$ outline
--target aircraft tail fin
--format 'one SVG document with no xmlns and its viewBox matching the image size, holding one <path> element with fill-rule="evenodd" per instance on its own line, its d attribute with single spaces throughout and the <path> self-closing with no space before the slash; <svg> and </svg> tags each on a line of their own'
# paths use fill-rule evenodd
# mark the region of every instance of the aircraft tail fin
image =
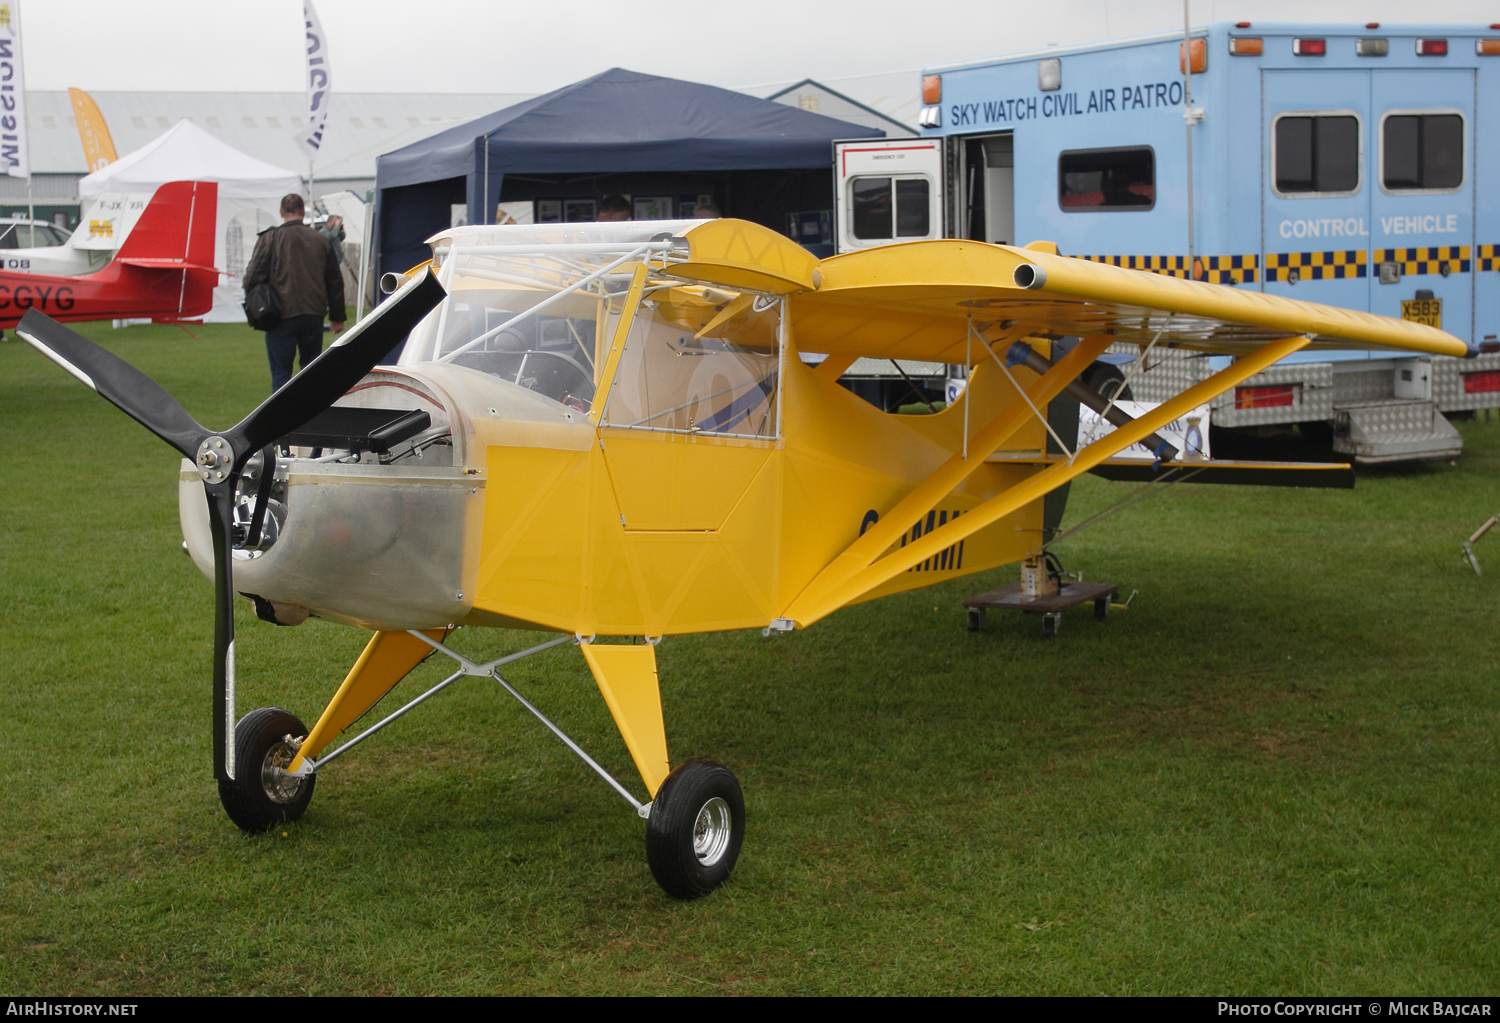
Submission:
<svg viewBox="0 0 1500 1023">
<path fill-rule="evenodd" d="M 181 269 L 214 271 L 213 261 L 217 208 L 217 182 L 177 181 L 160 186 L 119 250 L 116 259 L 123 264 L 155 269 Z"/>
</svg>

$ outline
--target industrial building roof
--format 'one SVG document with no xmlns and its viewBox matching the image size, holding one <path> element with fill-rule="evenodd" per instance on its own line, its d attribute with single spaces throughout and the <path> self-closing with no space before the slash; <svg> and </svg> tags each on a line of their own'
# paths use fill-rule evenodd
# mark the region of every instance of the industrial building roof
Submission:
<svg viewBox="0 0 1500 1023">
<path fill-rule="evenodd" d="M 304 124 L 305 96 L 289 92 L 98 92 L 91 93 L 106 121 L 116 149 L 121 156 L 142 147 L 185 117 L 231 146 L 257 158 L 307 175 L 307 160 L 293 140 L 293 133 Z M 376 156 L 527 98 L 531 94 L 334 93 L 323 153 L 314 169 L 318 179 L 374 178 Z M 35 90 L 27 94 L 33 174 L 84 174 L 88 172 L 68 92 Z"/>
</svg>

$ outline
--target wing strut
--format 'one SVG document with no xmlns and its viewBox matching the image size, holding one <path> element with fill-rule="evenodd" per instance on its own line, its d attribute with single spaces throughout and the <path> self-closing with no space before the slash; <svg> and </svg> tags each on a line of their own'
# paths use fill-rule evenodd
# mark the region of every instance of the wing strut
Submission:
<svg viewBox="0 0 1500 1023">
<path fill-rule="evenodd" d="M 1086 337 L 1025 391 L 1026 401 L 1013 401 L 984 428 L 969 438 L 967 459 L 962 452 L 956 453 L 854 542 L 819 574 L 794 602 L 787 615 L 805 626 L 843 605 L 843 601 L 828 604 L 830 595 L 865 570 L 914 523 L 976 470 L 1026 423 L 1034 406 L 1045 406 L 1115 341 L 1111 336 Z"/>
<path fill-rule="evenodd" d="M 1165 403 L 1078 451 L 1072 462 L 1057 462 L 877 561 L 875 557 L 895 540 L 907 525 L 934 505 L 968 472 L 950 473 L 952 458 L 830 564 L 794 602 L 785 614 L 801 628 L 848 604 L 912 567 L 1043 496 L 1159 429 L 1196 406 L 1233 387 L 1310 343 L 1306 336 L 1273 341 Z M 1033 401 L 1050 400 L 1077 371 L 1065 374 L 1075 356 L 1084 353 L 1090 363 L 1098 350 L 1092 346 L 1101 339 L 1090 338 L 1081 343 L 1028 390 Z M 1016 401 L 979 436 L 984 437 L 1014 419 L 1017 429 L 1031 411 L 1022 403 Z M 996 443 L 971 458 L 979 463 L 998 447 Z"/>
</svg>

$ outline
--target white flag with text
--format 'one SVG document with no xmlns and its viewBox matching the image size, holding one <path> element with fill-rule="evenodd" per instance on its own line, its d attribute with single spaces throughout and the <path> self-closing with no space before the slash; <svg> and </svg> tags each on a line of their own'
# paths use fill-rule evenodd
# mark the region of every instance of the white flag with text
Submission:
<svg viewBox="0 0 1500 1023">
<path fill-rule="evenodd" d="M 315 163 L 321 150 L 328 114 L 331 76 L 327 42 L 311 0 L 303 0 L 306 37 L 307 65 L 307 124 L 294 135 L 294 139 L 306 154 L 310 164 Z"/>
<path fill-rule="evenodd" d="M 0 165 L 8 176 L 24 178 L 29 174 L 28 141 L 25 118 L 25 101 L 18 4 L 17 0 L 0 3 Z"/>
</svg>

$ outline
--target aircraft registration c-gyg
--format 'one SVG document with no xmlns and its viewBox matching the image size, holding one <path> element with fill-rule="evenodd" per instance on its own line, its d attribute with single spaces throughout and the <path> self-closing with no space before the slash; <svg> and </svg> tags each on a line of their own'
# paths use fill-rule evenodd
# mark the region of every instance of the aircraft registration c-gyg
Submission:
<svg viewBox="0 0 1500 1023">
<path fill-rule="evenodd" d="M 730 874 L 744 838 L 743 794 L 731 770 L 710 759 L 669 760 L 654 648 L 664 636 L 717 630 L 802 628 L 852 604 L 1034 557 L 1059 514 L 1045 496 L 1142 440 L 1173 466 L 1185 458 L 1155 434 L 1167 423 L 1303 347 L 1357 347 L 1464 356 L 1464 343 L 1429 326 L 1062 257 L 1043 242 L 1024 249 L 965 241 L 918 242 L 817 259 L 782 235 L 743 221 L 456 227 L 430 239 L 434 256 L 377 309 L 239 424 L 219 433 L 203 427 L 139 371 L 34 310 L 20 323 L 20 335 L 181 452 L 180 513 L 189 553 L 215 584 L 214 767 L 224 808 L 239 827 L 256 832 L 303 815 L 322 769 L 443 687 L 474 674 L 498 680 L 646 819 L 648 865 L 663 890 L 685 899 L 711 892 Z M 249 597 L 261 619 L 291 625 L 313 616 L 373 631 L 367 647 L 311 728 L 282 708 L 262 708 L 236 719 L 232 600 Z M 1112 343 L 1182 347 L 1234 356 L 1225 369 L 1135 420 L 1109 409 L 1114 432 L 1049 453 L 1048 406 L 1074 398 L 1109 406 L 1078 381 Z M 647 801 L 605 771 L 503 678 L 502 666 L 570 641 L 578 645 L 639 772 Z M 885 414 L 835 382 L 857 356 L 968 364 L 966 391 L 944 411 L 922 417 Z M 444 681 L 335 747 L 337 738 L 434 651 L 456 665 Z M 449 642 L 456 627 L 531 629 L 556 636 L 501 660 L 476 664 Z M 398 366 L 375 364 L 404 338 Z"/>
<path fill-rule="evenodd" d="M 63 246 L 7 250 L 6 268 L 0 268 L 0 329 L 14 327 L 31 308 L 64 322 L 116 318 L 148 318 L 163 323 L 200 317 L 211 309 L 213 289 L 220 275 L 213 265 L 218 184 L 211 182 L 180 181 L 163 184 L 147 202 L 143 197 L 131 197 L 131 209 L 89 218 L 96 230 L 102 223 L 108 237 L 91 241 L 89 223 L 80 226 Z M 110 199 L 97 205 L 123 205 Z"/>
</svg>

